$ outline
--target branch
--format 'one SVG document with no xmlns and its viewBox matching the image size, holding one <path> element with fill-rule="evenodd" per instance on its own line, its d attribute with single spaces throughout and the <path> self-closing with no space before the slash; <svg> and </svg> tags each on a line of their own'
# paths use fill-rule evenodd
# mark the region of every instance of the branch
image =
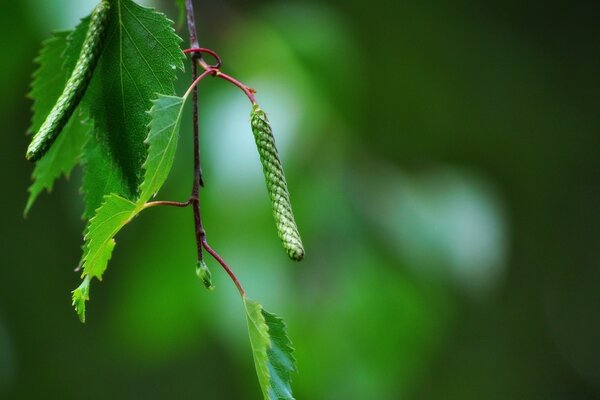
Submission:
<svg viewBox="0 0 600 400">
<path fill-rule="evenodd" d="M 191 199 L 193 208 L 195 230 L 197 249 L 197 257 L 199 261 L 203 260 L 203 249 L 202 245 L 205 235 L 201 217 L 199 190 L 204 184 L 202 176 L 199 140 L 199 121 L 198 98 L 198 89 L 195 85 L 193 88 L 193 114 L 192 118 L 194 143 L 193 147 L 194 157 L 194 175 Z M 195 46 L 199 46 L 197 36 L 194 12 L 192 0 L 186 0 L 187 23 L 188 27 L 190 45 Z M 192 78 L 195 83 L 198 77 L 198 66 L 196 57 L 192 57 Z"/>
</svg>

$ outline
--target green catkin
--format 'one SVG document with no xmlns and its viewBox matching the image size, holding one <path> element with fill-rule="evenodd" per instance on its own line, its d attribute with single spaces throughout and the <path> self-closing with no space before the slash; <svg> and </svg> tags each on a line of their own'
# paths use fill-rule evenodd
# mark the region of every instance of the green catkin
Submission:
<svg viewBox="0 0 600 400">
<path fill-rule="evenodd" d="M 293 213 L 283 169 L 277 150 L 269 121 L 265 113 L 258 105 L 254 105 L 251 115 L 251 123 L 254 136 L 263 169 L 268 190 L 272 205 L 273 212 L 279 236 L 282 242 L 284 248 L 291 259 L 298 261 L 302 260 L 304 256 L 304 250 L 303 246 Z"/>
<path fill-rule="evenodd" d="M 64 90 L 29 146 L 25 157 L 31 161 L 38 161 L 49 149 L 71 117 L 84 95 L 101 54 L 108 20 L 110 5 L 108 1 L 102 0 L 92 13 L 88 30 L 76 65 L 65 86 Z"/>
</svg>

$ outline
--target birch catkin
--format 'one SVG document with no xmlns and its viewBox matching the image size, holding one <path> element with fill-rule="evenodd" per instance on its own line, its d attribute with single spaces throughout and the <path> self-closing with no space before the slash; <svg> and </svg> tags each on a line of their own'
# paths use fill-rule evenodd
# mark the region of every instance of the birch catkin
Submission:
<svg viewBox="0 0 600 400">
<path fill-rule="evenodd" d="M 32 139 L 27 151 L 26 158 L 31 161 L 37 161 L 46 153 L 67 123 L 83 97 L 88 86 L 95 68 L 102 52 L 104 39 L 108 20 L 110 5 L 107 1 L 103 0 L 94 10 L 91 16 L 89 27 L 76 65 L 65 86 L 64 90 L 39 130 Z"/>
<path fill-rule="evenodd" d="M 300 235 L 295 221 L 291 205 L 285 177 L 282 165 L 278 155 L 271 127 L 265 112 L 258 105 L 254 105 L 251 115 L 251 123 L 254 136 L 264 173 L 267 187 L 271 201 L 274 216 L 279 236 L 282 242 L 284 248 L 291 259 L 298 261 L 302 260 L 304 256 L 304 250 Z"/>
</svg>

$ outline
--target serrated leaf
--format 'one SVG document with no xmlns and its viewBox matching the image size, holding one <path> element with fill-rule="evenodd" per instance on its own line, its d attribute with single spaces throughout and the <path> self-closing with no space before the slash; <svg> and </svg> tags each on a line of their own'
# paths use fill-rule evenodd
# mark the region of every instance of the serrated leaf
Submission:
<svg viewBox="0 0 600 400">
<path fill-rule="evenodd" d="M 296 370 L 292 344 L 287 335 L 285 324 L 281 318 L 264 310 L 260 304 L 244 297 L 244 303 L 249 334 L 258 378 L 265 400 L 294 400 L 291 385 L 291 374 Z"/>
<path fill-rule="evenodd" d="M 105 195 L 115 193 L 132 200 L 136 198 L 143 174 L 142 165 L 146 158 L 146 148 L 144 144 L 147 135 L 150 118 L 147 112 L 157 94 L 173 95 L 174 91 L 173 83 L 177 67 L 183 70 L 183 54 L 179 46 L 181 40 L 176 34 L 169 19 L 163 14 L 141 6 L 130 0 L 112 0 L 105 46 L 82 104 L 94 122 L 94 137 L 99 146 L 91 145 L 84 149 L 85 167 L 84 192 L 86 196 L 86 217 L 91 217 Z M 86 18 L 70 37 L 70 44 L 75 45 L 83 40 L 89 22 Z M 105 181 L 106 173 L 118 169 L 112 176 L 113 180 Z"/>
<path fill-rule="evenodd" d="M 84 254 L 82 259 L 83 263 L 83 275 L 96 278 L 101 280 L 115 245 L 114 237 L 118 231 L 130 221 L 135 216 L 138 211 L 137 205 L 129 200 L 114 194 L 105 196 L 103 205 L 97 210 L 96 215 L 91 219 L 85 234 Z"/>
<path fill-rule="evenodd" d="M 91 279 L 90 277 L 85 277 L 85 278 L 79 287 L 72 292 L 72 303 L 75 308 L 82 323 L 85 323 L 86 311 L 86 303 L 89 299 L 89 287 Z"/>
<path fill-rule="evenodd" d="M 148 154 L 144 166 L 145 171 L 144 180 L 140 188 L 140 201 L 145 202 L 155 195 L 165 182 L 171 169 L 177 146 L 180 123 L 185 99 L 180 97 L 161 95 L 154 101 L 149 113 L 151 117 L 150 127 L 150 131 L 146 140 L 148 147 Z"/>
<path fill-rule="evenodd" d="M 51 110 L 61 93 L 74 65 L 65 65 L 65 53 L 69 32 L 56 32 L 44 44 L 39 56 L 36 61 L 40 66 L 33 76 L 32 88 L 29 97 L 34 100 L 32 109 L 33 114 L 30 132 L 37 132 Z M 76 112 L 75 117 L 70 120 L 48 153 L 37 162 L 32 175 L 33 183 L 29 189 L 30 193 L 25 210 L 26 215 L 41 192 L 45 190 L 51 191 L 55 180 L 64 175 L 68 177 L 74 166 L 78 164 L 90 127 L 81 122 L 85 117 Z M 78 52 L 80 49 L 72 49 Z"/>
</svg>

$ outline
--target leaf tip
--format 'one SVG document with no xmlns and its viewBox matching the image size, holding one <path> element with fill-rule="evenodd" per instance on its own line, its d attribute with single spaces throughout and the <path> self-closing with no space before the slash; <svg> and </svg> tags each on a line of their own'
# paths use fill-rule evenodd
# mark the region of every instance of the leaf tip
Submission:
<svg viewBox="0 0 600 400">
<path fill-rule="evenodd" d="M 89 287 L 91 279 L 90 276 L 85 276 L 82 282 L 78 288 L 72 291 L 72 303 L 78 315 L 81 322 L 85 324 L 86 316 L 86 302 L 89 301 Z"/>
</svg>

